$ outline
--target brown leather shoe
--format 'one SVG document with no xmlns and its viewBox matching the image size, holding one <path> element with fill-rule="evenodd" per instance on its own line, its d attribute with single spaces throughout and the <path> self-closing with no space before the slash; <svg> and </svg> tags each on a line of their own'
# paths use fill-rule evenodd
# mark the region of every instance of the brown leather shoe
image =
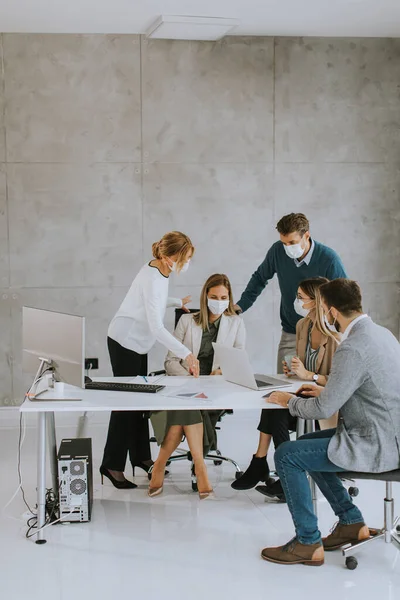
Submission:
<svg viewBox="0 0 400 600">
<path fill-rule="evenodd" d="M 260 556 L 267 561 L 282 564 L 302 564 L 312 566 L 320 566 L 324 564 L 324 549 L 321 542 L 310 545 L 305 545 L 298 542 L 296 538 L 295 538 L 283 546 L 263 549 Z"/>
<path fill-rule="evenodd" d="M 349 544 L 353 544 L 368 539 L 371 535 L 369 529 L 365 523 L 361 522 L 353 524 L 342 524 L 338 522 L 330 534 L 330 535 L 322 539 L 323 546 L 326 551 L 333 551 Z"/>
</svg>

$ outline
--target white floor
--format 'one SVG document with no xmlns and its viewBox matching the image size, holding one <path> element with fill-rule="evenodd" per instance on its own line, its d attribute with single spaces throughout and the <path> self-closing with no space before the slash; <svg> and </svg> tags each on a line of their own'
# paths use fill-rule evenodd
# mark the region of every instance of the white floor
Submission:
<svg viewBox="0 0 400 600">
<path fill-rule="evenodd" d="M 152 499 L 146 496 L 147 478 L 144 474 L 135 478 L 140 488 L 129 491 L 115 490 L 108 482 L 101 486 L 98 471 L 106 426 L 89 422 L 87 434 L 93 438 L 95 475 L 95 498 L 92 523 L 56 526 L 47 529 L 47 545 L 39 546 L 25 539 L 24 507 L 20 495 L 0 516 L 0 597 L 9 600 L 99 600 L 116 598 L 207 599 L 260 599 L 277 597 L 285 599 L 292 595 L 298 599 L 307 598 L 312 594 L 328 600 L 364 599 L 394 600 L 400 597 L 400 553 L 393 546 L 378 542 L 358 554 L 359 566 L 354 572 L 344 568 L 341 552 L 327 554 L 325 566 L 317 568 L 298 566 L 288 567 L 270 564 L 260 559 L 260 550 L 267 545 L 286 543 L 293 536 L 293 528 L 286 505 L 267 503 L 258 492 L 238 493 L 229 488 L 234 474 L 231 466 L 209 467 L 217 500 L 201 502 L 190 487 L 189 463 L 184 462 L 173 465 L 162 496 Z M 220 438 L 220 449 L 246 467 L 255 443 L 257 416 L 235 414 L 225 417 Z M 0 430 L 0 507 L 4 506 L 17 487 L 17 454 L 18 432 L 16 428 L 5 427 Z M 358 502 L 370 526 L 382 526 L 384 484 L 360 482 Z M 23 479 L 28 501 L 35 504 L 35 428 L 28 428 L 23 451 Z M 319 500 L 320 528 L 325 535 L 336 519 L 326 502 Z M 74 436 L 75 426 L 58 426 L 58 438 Z M 394 488 L 400 513 L 400 484 Z"/>
</svg>

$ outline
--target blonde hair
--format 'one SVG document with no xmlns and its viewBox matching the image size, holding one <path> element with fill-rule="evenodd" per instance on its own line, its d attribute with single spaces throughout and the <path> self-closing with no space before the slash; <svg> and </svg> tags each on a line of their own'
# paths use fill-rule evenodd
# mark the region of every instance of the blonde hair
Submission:
<svg viewBox="0 0 400 600">
<path fill-rule="evenodd" d="M 224 274 L 213 274 L 208 278 L 203 287 L 200 297 L 200 311 L 195 314 L 193 318 L 196 324 L 204 330 L 209 329 L 209 312 L 207 300 L 208 300 L 208 293 L 211 288 L 223 285 L 228 291 L 229 301 L 229 305 L 224 314 L 227 316 L 232 316 L 236 315 L 234 308 L 233 298 L 231 285 L 228 277 Z"/>
<path fill-rule="evenodd" d="M 186 235 L 178 231 L 172 231 L 164 235 L 161 240 L 152 244 L 152 252 L 155 259 L 161 259 L 164 257 L 176 256 L 177 270 L 180 271 L 187 260 L 189 252 L 193 256 L 195 250 L 190 238 Z"/>
<path fill-rule="evenodd" d="M 315 310 L 316 316 L 314 326 L 315 329 L 325 336 L 334 339 L 338 341 L 340 336 L 332 332 L 326 327 L 322 305 L 322 299 L 320 291 L 320 288 L 330 281 L 324 277 L 316 277 L 314 278 L 307 279 L 299 283 L 298 288 L 302 290 L 310 299 L 315 301 Z"/>
</svg>

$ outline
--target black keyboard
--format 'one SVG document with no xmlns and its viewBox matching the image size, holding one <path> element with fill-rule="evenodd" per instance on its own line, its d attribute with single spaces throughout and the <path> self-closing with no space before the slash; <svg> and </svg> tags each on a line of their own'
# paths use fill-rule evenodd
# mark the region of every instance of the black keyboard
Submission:
<svg viewBox="0 0 400 600">
<path fill-rule="evenodd" d="M 100 382 L 92 381 L 85 383 L 85 389 L 89 390 L 110 391 L 132 392 L 141 393 L 156 393 L 160 391 L 165 388 L 165 386 L 148 384 L 149 385 L 130 383 L 108 382 Z"/>
</svg>

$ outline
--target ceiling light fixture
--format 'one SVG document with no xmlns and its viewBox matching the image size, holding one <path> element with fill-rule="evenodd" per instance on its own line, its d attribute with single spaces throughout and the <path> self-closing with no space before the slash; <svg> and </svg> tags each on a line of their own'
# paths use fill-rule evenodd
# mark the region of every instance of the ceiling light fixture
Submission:
<svg viewBox="0 0 400 600">
<path fill-rule="evenodd" d="M 207 17 L 177 16 L 160 16 L 146 32 L 146 37 L 152 39 L 192 40 L 209 41 L 215 41 L 222 38 L 238 26 L 240 20 L 234 19 Z"/>
</svg>

